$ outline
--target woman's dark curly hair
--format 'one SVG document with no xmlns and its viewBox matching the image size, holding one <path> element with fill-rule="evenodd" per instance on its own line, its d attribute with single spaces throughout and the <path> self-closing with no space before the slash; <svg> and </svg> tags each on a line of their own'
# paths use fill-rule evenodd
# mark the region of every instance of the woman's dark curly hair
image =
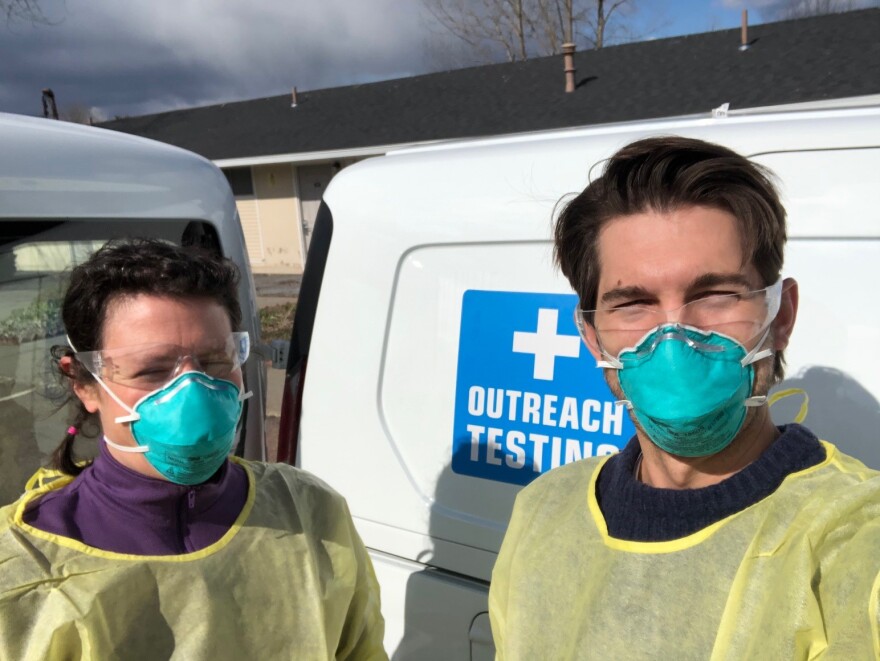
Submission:
<svg viewBox="0 0 880 661">
<path fill-rule="evenodd" d="M 237 292 L 240 277 L 239 270 L 233 262 L 201 248 L 183 247 L 156 239 L 111 240 L 83 263 L 73 269 L 62 306 L 62 320 L 71 344 L 80 352 L 101 349 L 104 322 L 110 303 L 122 297 L 145 294 L 181 299 L 204 298 L 213 299 L 227 310 L 233 331 L 240 329 L 242 317 Z M 77 433 L 85 427 L 96 431 L 99 427 L 97 420 L 72 393 L 73 383 L 93 383 L 95 378 L 77 361 L 73 359 L 67 372 L 60 367 L 62 357 L 75 356 L 72 347 L 55 345 L 51 352 L 58 371 L 69 386 L 77 411 L 72 427 Z M 74 461 L 73 446 L 76 433 L 68 433 L 52 455 L 51 466 L 70 475 L 78 475 L 84 468 Z"/>
</svg>

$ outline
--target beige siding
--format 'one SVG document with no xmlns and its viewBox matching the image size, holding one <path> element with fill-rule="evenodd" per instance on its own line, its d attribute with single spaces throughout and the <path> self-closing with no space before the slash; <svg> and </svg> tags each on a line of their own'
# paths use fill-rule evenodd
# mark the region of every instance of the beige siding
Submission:
<svg viewBox="0 0 880 661">
<path fill-rule="evenodd" d="M 241 222 L 248 254 L 252 266 L 257 266 L 264 263 L 264 249 L 258 202 L 255 198 L 240 197 L 235 200 Z"/>
<path fill-rule="evenodd" d="M 293 166 L 289 164 L 257 166 L 252 168 L 254 191 L 258 208 L 258 215 L 262 238 L 262 261 L 258 262 L 252 258 L 253 270 L 258 273 L 301 273 L 303 266 L 299 234 L 299 204 L 295 196 L 293 178 L 294 173 Z"/>
<path fill-rule="evenodd" d="M 304 195 L 302 207 L 298 191 L 301 178 L 296 165 L 288 163 L 251 167 L 254 195 L 237 197 L 236 202 L 242 225 L 252 269 L 255 273 L 270 274 L 302 273 L 304 262 L 304 248 L 308 242 L 318 204 L 327 182 L 341 167 L 345 167 L 361 159 L 348 158 L 316 164 L 312 163 L 300 166 L 305 172 L 326 171 L 327 181 L 321 180 L 317 190 L 315 181 L 307 180 L 309 195 Z M 303 228 L 304 209 L 306 222 Z"/>
</svg>

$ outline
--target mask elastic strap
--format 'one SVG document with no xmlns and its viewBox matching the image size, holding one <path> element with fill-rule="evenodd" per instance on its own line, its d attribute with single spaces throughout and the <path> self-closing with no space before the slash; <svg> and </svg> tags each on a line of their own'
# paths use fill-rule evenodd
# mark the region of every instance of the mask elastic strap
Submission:
<svg viewBox="0 0 880 661">
<path fill-rule="evenodd" d="M 116 423 L 133 422 L 140 419 L 140 415 L 126 405 L 106 384 L 98 375 L 92 373 L 93 378 L 99 383 L 111 398 L 125 410 L 129 411 L 129 415 L 116 417 L 114 420 Z M 70 340 L 69 336 L 65 336 L 70 347 L 76 353 L 78 352 Z M 115 445 L 114 445 L 114 447 L 120 447 Z"/>
<path fill-rule="evenodd" d="M 613 403 L 617 406 L 621 406 L 622 405 L 626 407 L 627 409 L 632 410 L 633 407 L 631 401 L 624 399 L 620 399 L 622 400 L 617 400 Z"/>
<path fill-rule="evenodd" d="M 797 414 L 794 419 L 794 423 L 801 423 L 806 419 L 809 407 L 809 396 L 805 390 L 800 388 L 791 388 L 779 391 L 771 395 L 768 399 L 769 405 L 773 405 L 782 399 L 799 394 L 803 395 L 803 401 Z"/>
<path fill-rule="evenodd" d="M 241 392 L 239 396 L 239 402 L 242 402 L 252 397 L 254 392 L 250 391 L 246 391 L 248 392 Z"/>
<path fill-rule="evenodd" d="M 145 453 L 149 451 L 149 445 L 135 446 L 126 446 L 118 444 L 112 441 L 104 434 L 103 440 L 110 446 L 119 451 L 129 453 Z"/>
<path fill-rule="evenodd" d="M 608 356 L 609 360 L 600 360 L 596 362 L 596 368 L 618 369 L 622 369 L 623 365 L 617 358 L 612 357 Z"/>
<path fill-rule="evenodd" d="M 741 360 L 741 364 L 743 367 L 773 355 L 776 351 L 771 348 L 761 350 L 760 348 L 764 343 L 769 335 L 770 331 L 770 326 L 768 325 L 760 340 L 753 349 L 746 354 Z"/>
</svg>

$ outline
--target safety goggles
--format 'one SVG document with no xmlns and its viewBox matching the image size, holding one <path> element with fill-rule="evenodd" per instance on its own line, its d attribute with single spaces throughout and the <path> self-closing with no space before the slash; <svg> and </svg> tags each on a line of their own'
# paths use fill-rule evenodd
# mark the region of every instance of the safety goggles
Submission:
<svg viewBox="0 0 880 661">
<path fill-rule="evenodd" d="M 158 389 L 185 370 L 196 370 L 217 378 L 226 379 L 246 361 L 250 352 L 250 340 L 247 331 L 230 333 L 223 341 L 193 348 L 169 344 L 155 343 L 75 353 L 76 359 L 93 375 L 103 380 L 138 389 L 151 390 Z"/>
<path fill-rule="evenodd" d="M 661 309 L 656 305 L 626 304 L 590 310 L 576 310 L 575 321 L 582 333 L 585 325 L 591 326 L 595 331 L 600 347 L 604 353 L 616 356 L 623 350 L 650 353 L 654 348 L 643 340 L 656 329 L 671 325 L 699 330 L 703 333 L 717 333 L 745 344 L 761 336 L 777 314 L 781 303 L 782 279 L 768 287 L 743 293 L 706 295 L 673 309 Z M 681 333 L 683 340 L 699 344 L 698 334 Z M 717 350 L 712 344 L 704 348 L 709 351 Z"/>
</svg>

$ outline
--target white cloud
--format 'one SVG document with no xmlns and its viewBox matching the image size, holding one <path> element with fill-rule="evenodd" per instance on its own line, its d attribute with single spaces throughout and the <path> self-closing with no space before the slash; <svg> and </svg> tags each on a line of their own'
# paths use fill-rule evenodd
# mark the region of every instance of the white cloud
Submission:
<svg viewBox="0 0 880 661">
<path fill-rule="evenodd" d="M 293 85 L 304 90 L 393 78 L 475 63 L 461 45 L 429 19 L 420 0 L 160 0 L 38 0 L 53 25 L 16 24 L 9 30 L 0 22 L 0 111 L 36 114 L 41 111 L 40 94 L 43 87 L 52 87 L 62 109 L 73 105 L 98 108 L 108 116 L 156 112 L 168 109 L 287 93 Z M 710 3 L 680 3 L 676 0 L 652 0 L 676 13 L 737 9 L 747 5 L 756 15 L 752 22 L 769 20 L 787 0 L 714 0 Z M 860 6 L 877 6 L 877 0 L 858 0 Z M 681 9 L 692 4 L 700 10 Z"/>
</svg>

